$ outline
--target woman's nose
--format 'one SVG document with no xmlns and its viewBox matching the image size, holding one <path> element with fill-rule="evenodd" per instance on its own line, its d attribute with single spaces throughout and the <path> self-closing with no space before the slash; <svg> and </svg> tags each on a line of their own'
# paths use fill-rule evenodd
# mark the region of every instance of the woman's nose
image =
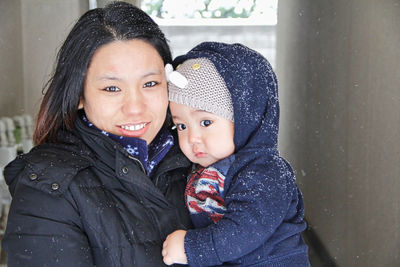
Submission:
<svg viewBox="0 0 400 267">
<path fill-rule="evenodd" d="M 145 106 L 144 99 L 141 93 L 137 90 L 132 90 L 132 92 L 127 93 L 124 97 L 123 102 L 124 100 L 123 107 L 123 111 L 127 114 L 138 114 L 142 112 L 143 112 Z"/>
</svg>

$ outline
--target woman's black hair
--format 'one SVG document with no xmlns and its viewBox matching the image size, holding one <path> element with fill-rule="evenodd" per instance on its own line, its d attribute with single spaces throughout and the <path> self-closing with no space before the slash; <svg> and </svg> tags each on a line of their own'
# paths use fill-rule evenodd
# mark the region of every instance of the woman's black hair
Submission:
<svg viewBox="0 0 400 267">
<path fill-rule="evenodd" d="M 59 51 L 57 57 L 56 68 L 51 78 L 45 87 L 46 91 L 43 98 L 37 118 L 34 135 L 34 140 L 35 144 L 40 144 L 46 142 L 56 142 L 56 138 L 57 132 L 61 129 L 71 130 L 74 126 L 75 120 L 77 116 L 77 110 L 80 100 L 83 95 L 83 86 L 87 70 L 90 64 L 92 58 L 97 49 L 104 45 L 117 40 L 125 40 L 140 39 L 150 44 L 157 50 L 165 64 L 172 62 L 170 48 L 164 35 L 157 24 L 142 10 L 126 2 L 113 2 L 105 7 L 90 10 L 80 17 L 67 37 Z"/>
</svg>

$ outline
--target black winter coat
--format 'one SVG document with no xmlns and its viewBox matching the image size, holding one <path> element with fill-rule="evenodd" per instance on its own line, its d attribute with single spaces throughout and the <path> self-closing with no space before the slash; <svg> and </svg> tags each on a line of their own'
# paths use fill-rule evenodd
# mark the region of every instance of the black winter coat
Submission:
<svg viewBox="0 0 400 267">
<path fill-rule="evenodd" d="M 184 192 L 188 167 L 190 163 L 175 144 L 155 170 L 152 180 L 146 176 L 140 162 L 130 156 L 120 145 L 95 130 L 89 128 L 78 118 L 74 132 L 59 132 L 57 144 L 43 144 L 33 149 L 30 153 L 20 156 L 5 168 L 4 175 L 13 198 L 4 239 L 1 244 L 8 254 L 8 266 L 75 266 L 141 266 L 163 266 L 161 252 L 162 244 L 168 234 L 177 229 L 185 229 L 190 226 L 190 220 L 184 204 Z"/>
</svg>

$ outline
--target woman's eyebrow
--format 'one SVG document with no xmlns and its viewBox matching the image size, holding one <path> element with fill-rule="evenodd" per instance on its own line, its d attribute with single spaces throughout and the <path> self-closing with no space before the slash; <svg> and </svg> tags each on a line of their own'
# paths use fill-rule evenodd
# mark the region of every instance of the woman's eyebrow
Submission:
<svg viewBox="0 0 400 267">
<path fill-rule="evenodd" d="M 104 74 L 97 78 L 99 79 L 96 80 L 115 80 L 119 81 L 124 80 L 122 77 L 118 77 L 118 75 L 112 74 Z M 155 75 L 161 75 L 161 71 L 150 71 L 145 73 L 139 76 L 142 78 L 144 78 Z"/>
<path fill-rule="evenodd" d="M 123 80 L 123 79 L 115 75 L 111 74 L 105 74 L 100 76 L 99 76 L 97 80 Z"/>
<path fill-rule="evenodd" d="M 149 76 L 156 75 L 161 75 L 161 71 L 150 71 L 146 73 L 145 73 L 142 75 L 140 76 L 144 78 Z"/>
</svg>

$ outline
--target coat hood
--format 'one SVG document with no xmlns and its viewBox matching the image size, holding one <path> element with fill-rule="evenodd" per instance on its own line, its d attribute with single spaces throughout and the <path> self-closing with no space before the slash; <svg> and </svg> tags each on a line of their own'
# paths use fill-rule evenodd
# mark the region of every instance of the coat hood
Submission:
<svg viewBox="0 0 400 267">
<path fill-rule="evenodd" d="M 259 53 L 241 44 L 230 44 L 211 42 L 203 42 L 195 47 L 186 54 L 178 57 L 174 61 L 174 67 L 188 59 L 195 58 L 207 58 L 214 64 L 218 72 L 224 80 L 231 94 L 234 111 L 234 116 L 235 128 L 234 140 L 236 151 L 243 149 L 259 149 L 276 150 L 279 124 L 279 113 L 278 88 L 276 76 L 269 62 Z"/>
</svg>

